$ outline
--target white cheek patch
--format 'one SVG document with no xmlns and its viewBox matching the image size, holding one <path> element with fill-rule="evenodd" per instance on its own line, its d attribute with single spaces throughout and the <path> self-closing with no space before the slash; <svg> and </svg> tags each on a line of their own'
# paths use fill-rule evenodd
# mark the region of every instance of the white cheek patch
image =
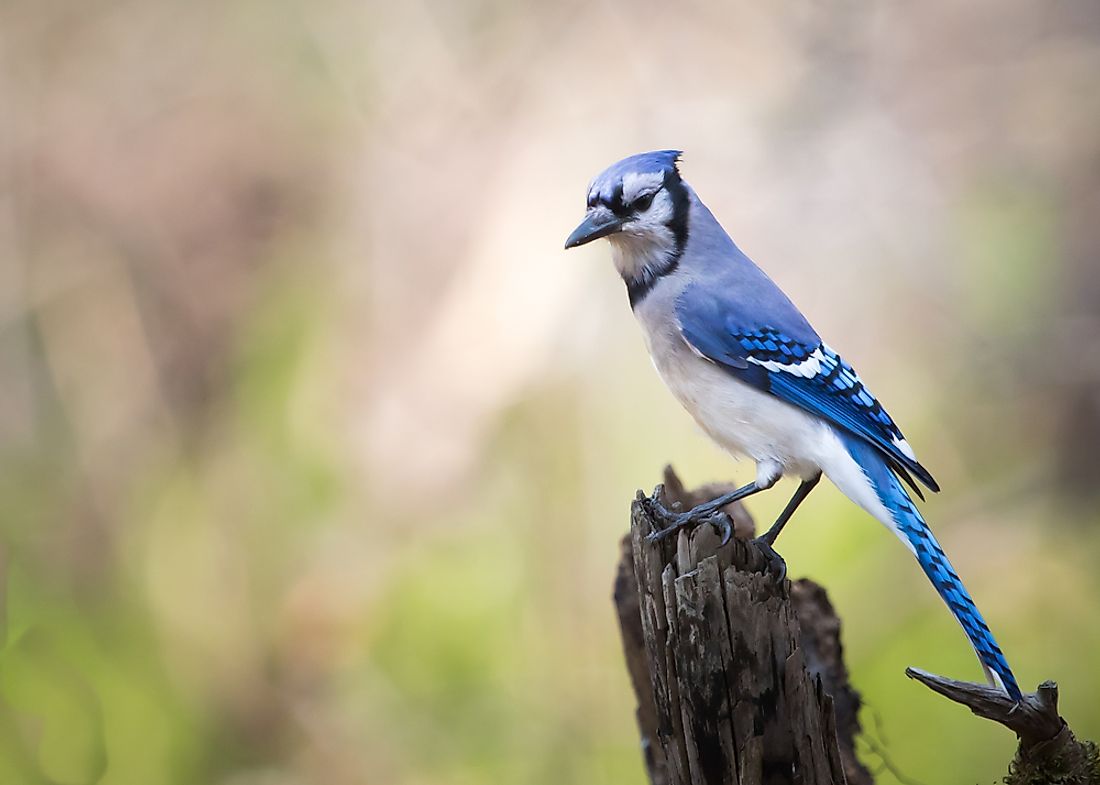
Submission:
<svg viewBox="0 0 1100 785">
<path fill-rule="evenodd" d="M 664 238 L 671 238 L 672 234 L 667 225 L 673 216 L 673 205 L 667 191 L 663 190 L 657 193 L 649 209 L 635 217 L 624 227 L 624 231 L 635 234 L 655 235 Z"/>
<path fill-rule="evenodd" d="M 642 278 L 649 275 L 650 271 L 663 269 L 676 251 L 676 237 L 668 225 L 674 212 L 672 202 L 666 190 L 656 193 L 652 204 L 648 210 L 634 217 L 617 233 L 607 236 L 615 250 L 615 264 L 620 274 L 628 280 Z"/>
<path fill-rule="evenodd" d="M 624 176 L 622 181 L 623 189 L 622 196 L 624 204 L 629 205 L 642 193 L 660 188 L 664 181 L 664 173 L 629 173 Z"/>
</svg>

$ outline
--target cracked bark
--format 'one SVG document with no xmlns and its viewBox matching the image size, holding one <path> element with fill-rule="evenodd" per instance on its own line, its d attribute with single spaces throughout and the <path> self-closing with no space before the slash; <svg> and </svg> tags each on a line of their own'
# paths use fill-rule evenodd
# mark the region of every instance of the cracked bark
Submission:
<svg viewBox="0 0 1100 785">
<path fill-rule="evenodd" d="M 746 540 L 754 535 L 753 520 L 739 503 L 725 509 L 734 520 L 735 539 L 720 548 L 718 535 L 706 525 L 653 545 L 644 540 L 656 527 L 639 495 L 631 507 L 631 533 L 624 538 L 614 592 L 626 662 L 638 703 L 636 714 L 646 770 L 653 785 L 869 785 L 874 779 L 855 755 L 860 695 L 850 686 L 840 638 L 840 622 L 822 587 L 807 579 L 779 584 L 767 572 L 765 557 Z M 911 668 L 906 674 L 943 695 L 1016 732 L 1020 744 L 1005 781 L 1009 785 L 1100 785 L 1100 762 L 1095 744 L 1079 741 L 1057 712 L 1057 686 L 1046 681 L 1017 706 L 1004 694 L 988 686 L 950 680 Z M 731 489 L 728 485 L 710 485 L 688 493 L 670 468 L 665 471 L 665 485 L 654 492 L 687 508 Z"/>
<path fill-rule="evenodd" d="M 624 540 L 615 591 L 627 664 L 638 700 L 637 716 L 647 770 L 653 785 L 748 785 L 872 783 L 871 775 L 856 759 L 853 742 L 858 732 L 859 695 L 849 686 L 839 636 L 839 622 L 822 588 L 808 580 L 775 582 L 757 548 L 743 541 L 753 533 L 753 523 L 742 505 L 726 508 L 735 522 L 735 538 L 724 547 L 708 526 L 652 546 L 643 539 L 656 528 L 639 499 L 632 506 L 631 534 Z M 711 485 L 688 494 L 671 471 L 666 470 L 665 499 L 688 507 L 728 489 Z"/>
</svg>

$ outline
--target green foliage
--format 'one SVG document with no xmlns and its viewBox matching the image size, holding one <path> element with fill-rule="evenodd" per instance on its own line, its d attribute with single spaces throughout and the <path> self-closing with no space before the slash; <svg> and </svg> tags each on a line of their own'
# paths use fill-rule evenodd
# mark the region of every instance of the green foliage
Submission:
<svg viewBox="0 0 1100 785">
<path fill-rule="evenodd" d="M 1060 56 L 1053 11 L 1038 39 L 1030 14 L 1004 15 L 997 3 L 963 16 L 934 4 L 887 4 L 870 14 L 712 4 L 705 11 L 661 3 L 624 16 L 604 4 L 473 3 L 78 3 L 8 0 L 0 15 L 0 449 L 0 785 L 509 785 L 641 783 L 643 772 L 609 590 L 630 500 L 672 460 L 688 483 L 745 478 L 750 471 L 710 447 L 655 378 L 604 250 L 564 260 L 558 252 L 595 166 L 660 140 L 688 148 L 695 184 L 836 345 L 848 352 L 946 488 L 924 508 L 1025 685 L 1056 677 L 1065 715 L 1082 738 L 1100 738 L 1100 631 L 1095 630 L 1100 520 L 1094 508 L 1064 512 L 1053 471 L 1065 376 L 1091 401 L 1089 279 L 1062 255 L 1065 202 L 1058 174 L 1084 178 L 1092 144 L 1089 40 L 1073 31 L 1071 57 Z M 965 678 L 979 675 L 964 638 L 902 545 L 824 483 L 779 542 L 793 575 L 810 574 L 827 587 L 842 619 L 851 676 L 867 702 L 863 723 L 898 770 L 926 783 L 992 782 L 1015 742 L 903 678 L 909 664 Z M 993 112 L 983 102 L 1000 47 L 1020 92 Z M 781 509 L 787 484 L 749 505 L 762 522 Z M 1044 56 L 1011 43 L 1012 26 Z M 1087 298 L 1075 314 L 1066 292 Z"/>
</svg>

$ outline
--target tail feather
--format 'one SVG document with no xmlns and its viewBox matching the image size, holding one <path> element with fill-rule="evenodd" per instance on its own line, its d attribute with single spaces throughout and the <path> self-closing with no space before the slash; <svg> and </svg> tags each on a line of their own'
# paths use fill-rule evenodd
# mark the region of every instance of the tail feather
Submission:
<svg viewBox="0 0 1100 785">
<path fill-rule="evenodd" d="M 1007 661 L 975 604 L 945 553 L 897 477 L 873 448 L 854 438 L 848 438 L 846 447 L 869 481 L 877 496 L 891 518 L 892 528 L 914 553 L 921 567 L 966 634 L 976 653 L 988 680 L 1017 700 L 1021 698 L 1021 692 Z"/>
</svg>

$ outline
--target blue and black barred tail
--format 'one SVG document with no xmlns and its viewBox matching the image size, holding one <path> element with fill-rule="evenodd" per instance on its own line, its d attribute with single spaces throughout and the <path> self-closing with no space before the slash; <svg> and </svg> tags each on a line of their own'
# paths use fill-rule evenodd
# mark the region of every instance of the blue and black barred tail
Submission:
<svg viewBox="0 0 1100 785">
<path fill-rule="evenodd" d="M 880 501 L 893 521 L 886 522 L 911 549 L 924 571 L 963 629 L 976 652 L 988 680 L 1003 689 L 1014 699 L 1019 700 L 1022 696 L 1016 680 L 990 630 L 946 555 L 899 480 L 873 448 L 861 440 L 849 437 L 845 442 L 849 452 L 862 469 Z"/>
</svg>

